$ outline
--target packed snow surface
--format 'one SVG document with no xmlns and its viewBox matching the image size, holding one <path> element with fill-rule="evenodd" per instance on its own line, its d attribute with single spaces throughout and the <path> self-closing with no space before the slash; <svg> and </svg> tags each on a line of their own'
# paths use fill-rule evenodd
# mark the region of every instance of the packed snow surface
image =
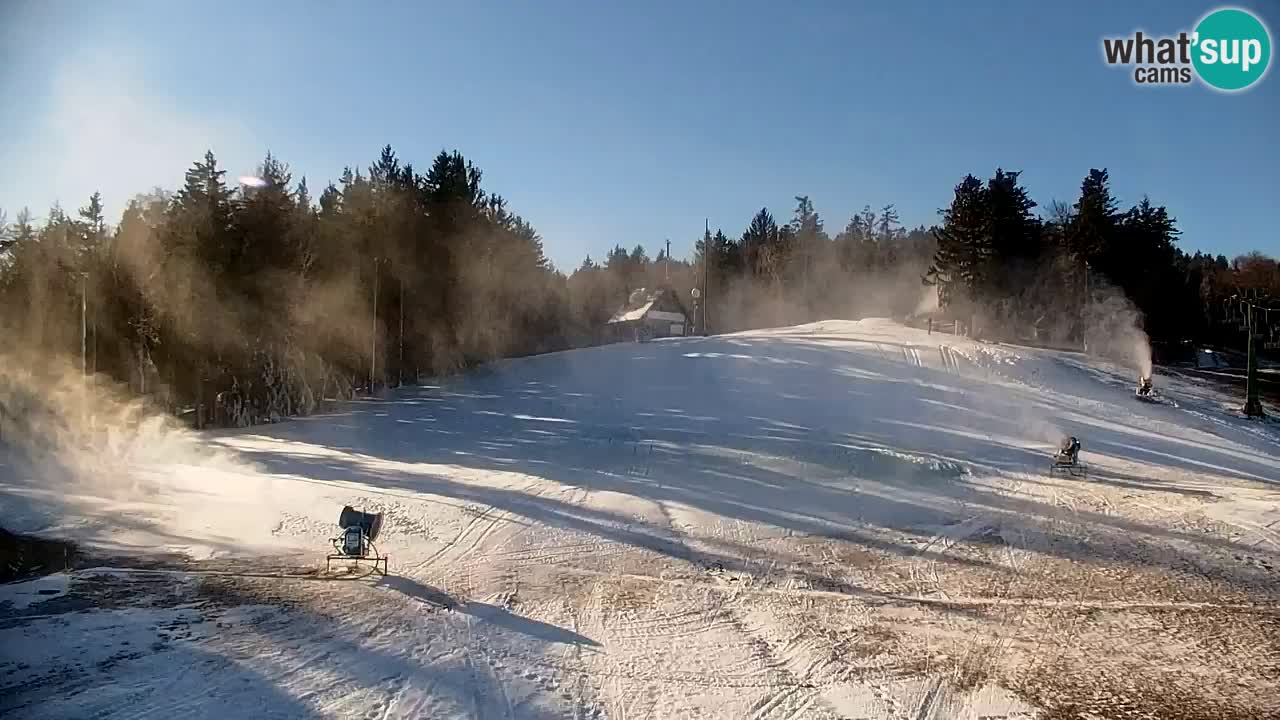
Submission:
<svg viewBox="0 0 1280 720">
<path fill-rule="evenodd" d="M 1073 353 L 982 343 L 876 319 L 594 348 L 502 362 L 446 382 L 337 406 L 328 414 L 235 432 L 191 433 L 158 422 L 104 430 L 95 450 L 0 451 L 0 500 L 7 529 L 78 540 L 104 564 L 0 588 L 0 713 L 17 717 L 740 718 L 1032 718 L 1065 707 L 1115 718 L 1125 708 L 1178 717 L 1259 716 L 1279 706 L 1280 433 L 1239 417 L 1234 399 L 1157 374 L 1162 405 L 1135 401 L 1136 371 Z M 340 509 L 346 505 L 386 515 L 378 547 L 390 556 L 390 576 L 322 570 Z M 1049 476 L 1051 453 L 1068 434 L 1081 438 L 1087 478 Z"/>
</svg>

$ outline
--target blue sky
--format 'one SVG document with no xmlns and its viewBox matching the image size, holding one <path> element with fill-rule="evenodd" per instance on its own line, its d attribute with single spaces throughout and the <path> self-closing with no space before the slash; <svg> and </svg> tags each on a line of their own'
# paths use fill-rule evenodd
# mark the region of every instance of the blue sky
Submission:
<svg viewBox="0 0 1280 720">
<path fill-rule="evenodd" d="M 74 209 L 99 188 L 115 214 L 136 191 L 179 185 L 184 169 L 210 146 L 233 176 L 250 172 L 268 148 L 319 189 L 349 164 L 365 166 L 387 142 L 423 170 L 439 150 L 458 148 L 484 170 L 486 187 L 501 194 L 542 233 L 549 256 L 565 271 L 618 243 L 656 251 L 668 237 L 677 256 L 687 254 L 706 218 L 732 235 L 742 232 L 754 211 L 766 204 L 781 220 L 790 217 L 796 195 L 809 194 L 833 235 L 861 206 L 895 203 L 906 225 L 932 223 L 965 172 L 987 177 L 999 166 L 1019 170 L 1037 202 L 1072 201 L 1089 167 L 1108 166 L 1116 195 L 1127 206 L 1147 194 L 1178 217 L 1184 248 L 1233 254 L 1252 249 L 1280 252 L 1274 207 L 1280 195 L 1280 79 L 1274 71 L 1247 93 L 1225 95 L 1200 86 L 1136 88 L 1128 70 L 1103 65 L 1101 36 L 1188 30 L 1215 4 L 1158 0 L 1143 2 L 771 2 L 409 2 L 84 2 L 0 1 L 0 206 L 12 217 L 23 204 L 42 216 L 54 200 Z M 1280 2 L 1236 3 L 1259 13 L 1277 35 Z"/>
</svg>

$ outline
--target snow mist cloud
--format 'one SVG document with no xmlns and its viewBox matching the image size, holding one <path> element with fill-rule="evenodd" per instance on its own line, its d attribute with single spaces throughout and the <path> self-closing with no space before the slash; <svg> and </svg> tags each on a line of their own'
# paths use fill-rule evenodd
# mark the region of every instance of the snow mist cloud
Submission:
<svg viewBox="0 0 1280 720">
<path fill-rule="evenodd" d="M 195 434 L 180 426 L 178 421 L 103 378 L 81 376 L 78 362 L 46 355 L 9 355 L 0 364 L 0 454 L 10 462 L 0 464 L 0 481 L 15 480 L 7 474 L 25 475 L 39 481 L 27 484 L 65 504 L 74 504 L 77 495 L 89 493 L 102 497 L 139 498 L 142 493 L 134 472 L 139 463 L 162 461 L 185 466 L 235 464 L 234 460 L 215 450 Z"/>
<path fill-rule="evenodd" d="M 1089 352 L 1121 363 L 1148 378 L 1152 372 L 1152 357 L 1149 337 L 1142 328 L 1142 314 L 1120 289 L 1100 280 L 1095 280 L 1084 310 L 1084 332 Z"/>
</svg>

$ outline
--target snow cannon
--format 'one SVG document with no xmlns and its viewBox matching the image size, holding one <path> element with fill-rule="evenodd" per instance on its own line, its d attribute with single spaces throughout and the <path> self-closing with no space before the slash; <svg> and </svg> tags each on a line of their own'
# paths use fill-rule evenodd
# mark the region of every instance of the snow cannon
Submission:
<svg viewBox="0 0 1280 720">
<path fill-rule="evenodd" d="M 350 506 L 344 506 L 341 512 L 338 525 L 345 530 L 354 526 L 360 528 L 371 542 L 376 540 L 381 528 L 383 517 L 383 513 L 370 513 L 356 510 Z"/>
<path fill-rule="evenodd" d="M 326 557 L 326 571 L 330 571 L 333 560 L 348 560 L 351 566 L 357 566 L 361 560 L 372 561 L 375 570 L 380 570 L 385 577 L 388 571 L 388 558 L 377 550 L 374 542 L 380 531 L 383 519 L 383 513 L 370 513 L 357 510 L 349 506 L 343 506 L 338 523 L 343 530 L 340 536 L 330 539 L 335 552 Z"/>
<path fill-rule="evenodd" d="M 1153 390 L 1151 376 L 1141 376 L 1139 382 L 1136 393 L 1139 398 L 1148 398 L 1151 394 Z"/>
<path fill-rule="evenodd" d="M 1083 477 L 1087 475 L 1088 467 L 1079 461 L 1079 455 L 1082 445 L 1078 438 L 1072 436 L 1065 439 L 1055 455 L 1049 471 L 1050 477 L 1056 472 L 1062 472 L 1074 477 Z"/>
</svg>

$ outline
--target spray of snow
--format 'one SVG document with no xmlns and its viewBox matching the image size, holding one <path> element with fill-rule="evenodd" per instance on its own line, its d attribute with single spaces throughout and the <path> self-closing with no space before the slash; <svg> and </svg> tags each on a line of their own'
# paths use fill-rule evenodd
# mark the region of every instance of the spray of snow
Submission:
<svg viewBox="0 0 1280 720">
<path fill-rule="evenodd" d="M 1142 313 L 1124 294 L 1121 290 L 1102 281 L 1095 281 L 1085 312 L 1085 332 L 1090 352 L 1126 365 L 1144 377 L 1150 377 L 1153 365 L 1149 338 L 1142 328 Z"/>
<path fill-rule="evenodd" d="M 5 500 L 7 528 L 13 531 L 42 533 L 116 551 L 162 546 L 200 558 L 223 550 L 228 528 L 239 527 L 250 544 L 270 543 L 269 530 L 278 513 L 278 489 L 256 468 L 233 452 L 184 427 L 174 417 L 127 395 L 127 389 L 111 385 L 103 378 L 82 378 L 78 366 L 43 357 L 41 364 L 0 362 L 0 482 L 10 493 Z M 211 486 L 222 490 L 216 498 L 207 493 Z"/>
<path fill-rule="evenodd" d="M 105 476 L 103 464 L 124 463 L 162 459 L 194 464 L 204 464 L 217 459 L 198 437 L 181 427 L 177 420 L 140 400 L 130 397 L 127 391 L 101 376 L 82 376 L 78 366 L 57 358 L 41 357 L 40 362 L 6 363 L 0 369 L 0 402 L 5 414 L 4 439 L 8 445 L 30 457 L 56 455 L 78 475 Z"/>
<path fill-rule="evenodd" d="M 933 313 L 939 310 L 938 294 L 936 288 L 927 286 L 922 289 L 919 302 L 917 304 L 913 314 L 917 316 Z"/>
</svg>

